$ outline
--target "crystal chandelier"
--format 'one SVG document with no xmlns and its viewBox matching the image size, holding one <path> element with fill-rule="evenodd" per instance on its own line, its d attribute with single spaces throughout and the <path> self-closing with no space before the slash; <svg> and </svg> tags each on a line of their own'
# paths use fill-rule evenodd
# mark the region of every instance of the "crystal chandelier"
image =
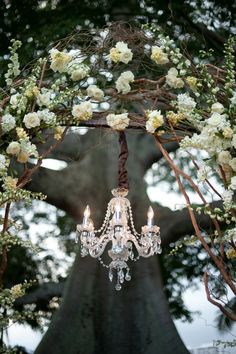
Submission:
<svg viewBox="0 0 236 354">
<path fill-rule="evenodd" d="M 121 149 L 119 157 L 119 179 L 118 188 L 112 190 L 113 197 L 108 204 L 104 221 L 100 229 L 95 230 L 93 222 L 90 216 L 90 210 L 89 206 L 85 207 L 83 222 L 77 226 L 77 231 L 76 242 L 80 241 L 81 249 L 81 256 L 89 255 L 98 259 L 103 266 L 109 269 L 109 278 L 111 282 L 115 275 L 116 281 L 115 289 L 120 291 L 122 282 L 131 280 L 130 269 L 127 263 L 128 259 L 136 261 L 141 257 L 148 257 L 161 252 L 161 247 L 160 228 L 154 224 L 154 214 L 153 209 L 149 207 L 147 215 L 147 225 L 143 226 L 140 234 L 135 230 L 131 206 L 129 201 L 126 197 L 128 193 L 128 188 L 127 172 L 125 168 L 125 163 L 128 156 L 128 151 L 127 144 L 124 132 L 120 132 L 120 137 L 119 141 Z M 108 255 L 112 260 L 107 266 L 104 262 L 101 257 L 109 243 Z"/>
</svg>

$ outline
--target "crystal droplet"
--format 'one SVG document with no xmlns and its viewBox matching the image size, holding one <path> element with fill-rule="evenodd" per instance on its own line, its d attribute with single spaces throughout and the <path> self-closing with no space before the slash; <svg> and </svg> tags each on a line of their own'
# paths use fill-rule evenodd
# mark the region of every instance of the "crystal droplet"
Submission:
<svg viewBox="0 0 236 354">
<path fill-rule="evenodd" d="M 118 273 L 118 278 L 120 283 L 123 283 L 124 281 L 124 273 L 121 269 Z"/>
<path fill-rule="evenodd" d="M 126 281 L 130 281 L 131 279 L 131 278 L 130 274 L 126 274 L 125 279 Z"/>
<path fill-rule="evenodd" d="M 121 286 L 119 283 L 117 285 L 116 283 L 115 289 L 118 291 L 120 291 L 122 287 Z"/>
<path fill-rule="evenodd" d="M 112 283 L 113 278 L 113 274 L 111 270 L 109 272 L 109 279 Z"/>
</svg>

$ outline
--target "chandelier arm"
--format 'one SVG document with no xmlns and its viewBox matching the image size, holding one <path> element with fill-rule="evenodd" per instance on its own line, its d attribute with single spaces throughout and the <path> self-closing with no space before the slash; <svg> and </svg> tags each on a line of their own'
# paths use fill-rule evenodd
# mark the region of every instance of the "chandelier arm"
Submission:
<svg viewBox="0 0 236 354">
<path fill-rule="evenodd" d="M 145 253 L 142 246 L 140 246 L 136 238 L 132 235 L 129 236 L 130 239 L 134 244 L 137 250 L 139 255 L 145 258 L 147 258 L 151 256 L 152 254 L 153 256 L 153 251 L 151 245 L 148 247 L 149 251 L 149 253 Z"/>
<path fill-rule="evenodd" d="M 90 245 L 89 249 L 89 253 L 93 258 L 97 258 L 102 255 L 103 252 L 105 248 L 110 241 L 108 236 L 106 233 L 105 235 L 98 239 L 96 243 L 92 248 Z M 99 250 L 97 254 L 93 253 L 99 246 Z M 107 241 L 103 243 L 103 242 L 106 238 L 107 236 Z"/>
<path fill-rule="evenodd" d="M 124 131 L 120 131 L 119 134 L 119 143 L 120 149 L 118 167 L 118 187 L 120 188 L 127 189 L 128 191 L 129 187 L 128 176 L 126 167 L 125 166 L 128 156 L 128 147 L 125 133 Z"/>
</svg>

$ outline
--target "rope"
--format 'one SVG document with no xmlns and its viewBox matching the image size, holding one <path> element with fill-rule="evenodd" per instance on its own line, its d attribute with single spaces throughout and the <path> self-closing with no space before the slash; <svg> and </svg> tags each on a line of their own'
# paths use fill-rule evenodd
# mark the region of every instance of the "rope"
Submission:
<svg viewBox="0 0 236 354">
<path fill-rule="evenodd" d="M 128 156 L 128 147 L 126 139 L 125 133 L 126 132 L 123 131 L 119 132 L 119 141 L 120 149 L 118 167 L 118 186 L 119 188 L 123 188 L 128 190 L 129 188 L 128 176 L 127 171 L 125 166 Z"/>
</svg>

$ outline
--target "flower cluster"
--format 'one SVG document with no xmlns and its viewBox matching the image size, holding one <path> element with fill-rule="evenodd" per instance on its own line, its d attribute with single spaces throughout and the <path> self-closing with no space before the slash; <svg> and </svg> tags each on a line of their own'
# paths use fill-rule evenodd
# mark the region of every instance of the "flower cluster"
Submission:
<svg viewBox="0 0 236 354">
<path fill-rule="evenodd" d="M 181 144 L 182 148 L 186 149 L 190 147 L 198 148 L 207 152 L 215 164 L 214 169 L 223 178 L 230 189 L 236 190 L 236 156 L 235 152 L 236 146 L 236 132 L 234 126 L 232 125 L 230 116 L 223 105 L 219 102 L 215 102 L 211 107 L 211 109 L 208 118 L 201 121 L 199 125 L 199 133 L 194 133 L 191 138 L 187 137 L 182 140 Z"/>
<path fill-rule="evenodd" d="M 156 46 L 152 46 L 152 49 L 151 58 L 156 64 L 163 65 L 168 63 L 169 61 L 167 53 L 165 53 L 161 47 Z"/>
<path fill-rule="evenodd" d="M 6 83 L 7 85 L 11 85 L 13 83 L 13 79 L 19 75 L 20 73 L 20 65 L 17 50 L 21 47 L 22 43 L 20 41 L 16 40 L 12 40 L 12 47 L 9 47 L 10 53 L 10 62 L 8 65 L 8 70 L 6 74 L 5 75 Z"/>
<path fill-rule="evenodd" d="M 87 89 L 87 93 L 89 97 L 96 101 L 100 102 L 103 101 L 104 97 L 104 92 L 99 88 L 95 85 L 90 85 Z"/>
<path fill-rule="evenodd" d="M 53 48 L 53 49 L 50 50 L 51 59 L 51 63 L 50 68 L 55 72 L 59 71 L 58 72 L 60 73 L 65 72 L 67 68 L 67 65 L 72 59 L 71 55 L 67 54 L 69 53 L 58 51 L 58 50 Z"/>
<path fill-rule="evenodd" d="M 177 69 L 174 67 L 173 67 L 169 69 L 167 74 L 166 77 L 166 82 L 168 86 L 175 89 L 178 88 L 182 88 L 184 87 L 184 83 L 183 79 L 179 77 L 179 73 Z"/>
<path fill-rule="evenodd" d="M 68 69 L 67 71 L 73 81 L 79 81 L 85 79 L 88 75 L 90 70 L 89 66 L 83 63 L 81 63 L 77 60 L 75 59 L 68 64 Z"/>
<path fill-rule="evenodd" d="M 164 121 L 163 114 L 162 116 L 160 109 L 159 111 L 155 110 L 152 111 L 146 111 L 147 122 L 146 123 L 146 129 L 149 133 L 153 133 L 157 130 L 156 129 L 164 125 Z"/>
<path fill-rule="evenodd" d="M 122 41 L 116 43 L 115 47 L 111 48 L 109 56 L 110 60 L 115 63 L 121 62 L 125 64 L 127 64 L 132 60 L 133 56 L 131 49 L 129 49 L 127 43 L 126 43 Z"/>
<path fill-rule="evenodd" d="M 130 71 L 125 71 L 127 72 L 123 72 L 119 77 L 116 82 L 116 88 L 119 93 L 126 94 L 129 92 L 130 92 L 131 88 L 130 83 L 132 83 L 134 80 L 134 76 L 132 72 Z"/>
<path fill-rule="evenodd" d="M 119 131 L 121 131 L 128 127 L 129 123 L 128 113 L 124 113 L 120 114 L 108 114 L 106 118 L 107 124 L 113 129 Z"/>
<path fill-rule="evenodd" d="M 89 120 L 92 116 L 93 112 L 92 105 L 90 101 L 86 101 L 79 104 L 73 106 L 72 113 L 73 117 L 77 119 L 79 121 L 84 121 Z"/>
</svg>

